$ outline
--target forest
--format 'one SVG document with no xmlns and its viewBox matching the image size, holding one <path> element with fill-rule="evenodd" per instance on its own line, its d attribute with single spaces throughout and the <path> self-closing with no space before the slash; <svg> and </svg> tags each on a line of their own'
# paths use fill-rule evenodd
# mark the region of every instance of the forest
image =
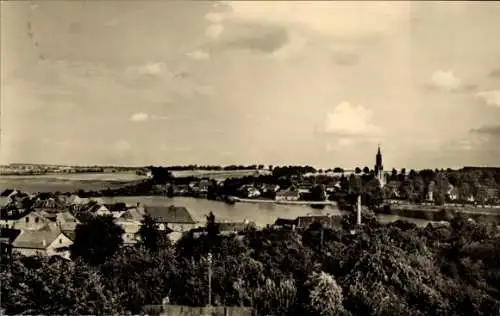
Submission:
<svg viewBox="0 0 500 316">
<path fill-rule="evenodd" d="M 219 234 L 215 218 L 208 218 L 203 234 L 187 233 L 175 245 L 167 241 L 149 216 L 144 219 L 139 233 L 141 242 L 133 247 L 121 246 L 120 227 L 115 227 L 112 218 L 100 215 L 77 226 L 71 261 L 57 258 L 3 256 L 0 264 L 1 292 L 1 305 L 5 314 L 139 314 L 145 305 L 161 304 L 165 299 L 171 304 L 202 306 L 208 305 L 208 254 L 212 255 L 212 306 L 251 306 L 261 315 L 498 315 L 500 310 L 500 232 L 499 226 L 488 223 L 478 223 L 459 216 L 455 217 L 448 226 L 431 224 L 422 228 L 408 222 L 398 221 L 386 225 L 379 223 L 371 211 L 364 211 L 362 226 L 353 231 L 354 214 L 344 216 L 339 227 L 323 227 L 316 222 L 304 231 L 266 228 L 261 230 L 252 229 L 230 236 Z"/>
</svg>

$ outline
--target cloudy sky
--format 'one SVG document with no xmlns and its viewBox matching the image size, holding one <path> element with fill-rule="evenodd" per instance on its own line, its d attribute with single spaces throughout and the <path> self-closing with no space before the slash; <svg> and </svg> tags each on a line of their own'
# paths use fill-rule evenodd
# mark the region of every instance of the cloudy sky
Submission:
<svg viewBox="0 0 500 316">
<path fill-rule="evenodd" d="M 459 167 L 465 165 L 500 165 L 500 3 L 489 2 L 393 3 L 365 2 L 282 2 L 62 1 L 12 1 L 2 3 L 1 18 L 1 163 L 20 162 L 141 165 L 146 164 L 308 164 L 320 167 L 373 165 L 378 142 L 382 147 L 386 168 Z"/>
</svg>

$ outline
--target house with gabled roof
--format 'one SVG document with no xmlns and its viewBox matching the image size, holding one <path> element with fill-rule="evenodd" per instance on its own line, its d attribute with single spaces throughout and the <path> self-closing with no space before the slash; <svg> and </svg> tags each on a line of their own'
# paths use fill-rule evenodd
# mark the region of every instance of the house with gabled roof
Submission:
<svg viewBox="0 0 500 316">
<path fill-rule="evenodd" d="M 112 215 L 112 213 L 109 209 L 109 208 L 104 205 L 100 204 L 92 204 L 88 209 L 89 212 L 95 215 Z"/>
<path fill-rule="evenodd" d="M 121 214 L 121 216 L 116 219 L 116 224 L 120 225 L 125 231 L 122 237 L 125 245 L 132 245 L 138 242 L 139 238 L 138 233 L 142 224 L 142 220 L 144 217 L 145 212 L 143 206 L 137 205 L 138 206 L 129 208 Z"/>
<path fill-rule="evenodd" d="M 56 214 L 56 219 L 55 219 L 57 226 L 58 227 L 63 231 L 73 231 L 77 228 L 76 227 L 80 222 L 69 212 L 61 212 Z"/>
<path fill-rule="evenodd" d="M 69 205 L 83 205 L 88 203 L 89 202 L 87 198 L 82 198 L 78 195 L 77 194 L 73 194 L 66 198 L 66 204 Z"/>
<path fill-rule="evenodd" d="M 155 206 L 145 207 L 145 213 L 151 216 L 159 225 L 159 230 L 165 230 L 168 228 L 174 231 L 181 232 L 185 232 L 195 228 L 197 223 L 186 208 L 172 205 L 167 207 L 163 206 Z"/>
<path fill-rule="evenodd" d="M 45 216 L 42 213 L 34 211 L 36 212 L 31 212 L 17 220 L 12 227 L 21 230 L 28 230 L 33 231 L 45 229 L 46 230 L 52 230 L 56 229 L 56 223 Z"/>
<path fill-rule="evenodd" d="M 69 259 L 70 257 L 70 253 L 69 248 L 73 243 L 70 238 L 60 231 L 40 230 L 35 231 L 31 230 L 21 230 L 21 232 L 12 243 L 13 251 L 21 254 L 27 256 L 41 255 L 44 256 L 52 256 L 57 255 Z"/>
</svg>

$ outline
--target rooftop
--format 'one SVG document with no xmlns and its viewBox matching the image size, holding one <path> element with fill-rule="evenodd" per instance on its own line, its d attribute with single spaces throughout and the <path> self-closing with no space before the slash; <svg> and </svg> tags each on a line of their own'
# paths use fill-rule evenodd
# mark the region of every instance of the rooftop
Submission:
<svg viewBox="0 0 500 316">
<path fill-rule="evenodd" d="M 194 224 L 196 223 L 189 212 L 185 207 L 180 207 L 171 205 L 167 207 L 163 206 L 153 206 L 145 208 L 145 212 L 151 216 L 156 221 L 162 223 L 169 223 L 190 224 Z"/>
<path fill-rule="evenodd" d="M 14 240 L 13 245 L 16 248 L 41 249 L 45 249 L 62 233 L 58 231 L 42 230 L 33 231 L 25 230 L 20 233 L 18 237 Z"/>
</svg>

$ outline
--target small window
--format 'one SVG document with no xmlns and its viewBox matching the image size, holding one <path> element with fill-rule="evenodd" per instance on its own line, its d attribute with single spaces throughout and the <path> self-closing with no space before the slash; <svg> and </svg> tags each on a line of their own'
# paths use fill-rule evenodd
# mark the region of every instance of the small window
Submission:
<svg viewBox="0 0 500 316">
<path fill-rule="evenodd" d="M 39 222 L 39 218 L 37 216 L 35 219 L 35 223 L 38 223 Z"/>
<path fill-rule="evenodd" d="M 28 218 L 27 216 L 25 220 L 27 224 L 29 221 L 29 217 Z"/>
<path fill-rule="evenodd" d="M 62 238 L 60 238 L 59 241 L 60 244 L 62 244 Z"/>
</svg>

